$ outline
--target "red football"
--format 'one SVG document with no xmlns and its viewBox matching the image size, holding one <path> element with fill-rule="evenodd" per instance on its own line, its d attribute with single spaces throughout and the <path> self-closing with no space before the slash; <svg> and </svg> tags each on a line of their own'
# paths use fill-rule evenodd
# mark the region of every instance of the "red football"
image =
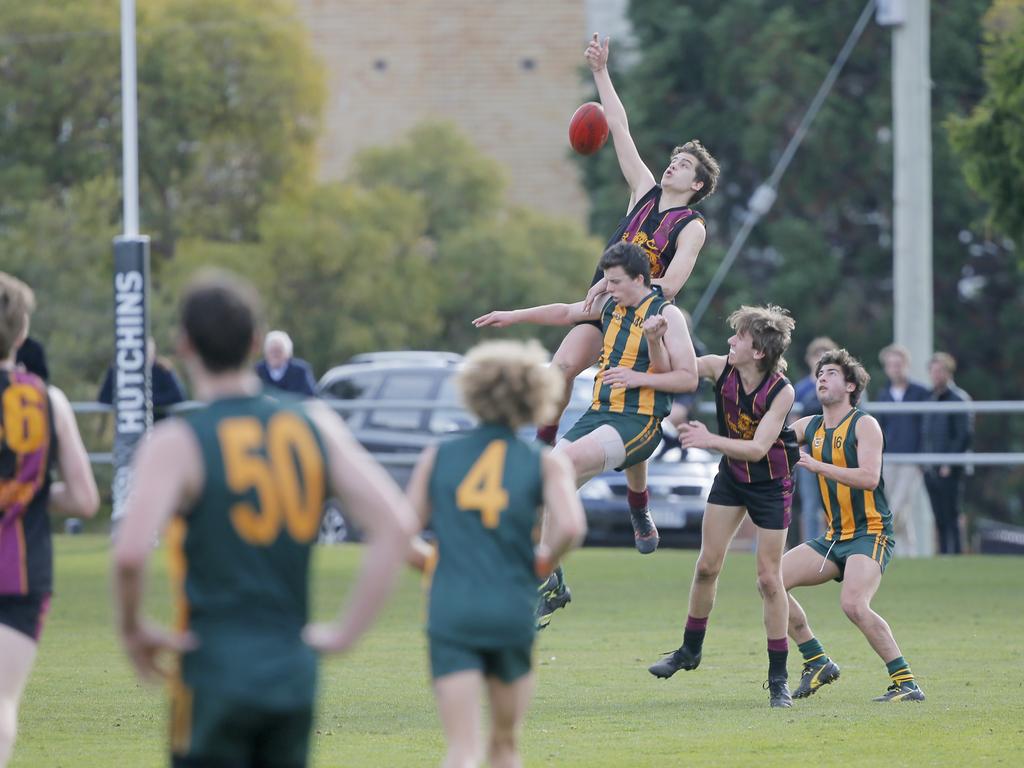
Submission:
<svg viewBox="0 0 1024 768">
<path fill-rule="evenodd" d="M 590 155 L 598 151 L 605 143 L 608 137 L 609 130 L 603 107 L 598 102 L 587 102 L 580 106 L 572 116 L 569 126 L 569 140 L 572 147 L 576 152 L 582 155 Z"/>
</svg>

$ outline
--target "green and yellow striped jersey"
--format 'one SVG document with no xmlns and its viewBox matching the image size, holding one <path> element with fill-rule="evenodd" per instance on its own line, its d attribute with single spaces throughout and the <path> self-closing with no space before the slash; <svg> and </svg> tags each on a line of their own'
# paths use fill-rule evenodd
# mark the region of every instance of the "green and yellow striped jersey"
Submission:
<svg viewBox="0 0 1024 768">
<path fill-rule="evenodd" d="M 891 539 L 893 535 L 892 515 L 887 502 L 881 477 L 875 490 L 856 489 L 819 475 L 819 487 L 826 514 L 827 529 L 825 535 L 826 540 L 848 540 L 860 535 L 883 534 Z M 856 430 L 856 423 L 867 414 L 853 407 L 835 428 L 825 428 L 823 415 L 817 415 L 811 418 L 805 431 L 805 439 L 814 458 L 837 467 L 852 468 L 858 467 Z"/>
<path fill-rule="evenodd" d="M 606 412 L 643 415 L 661 418 L 667 415 L 671 409 L 672 394 L 648 387 L 630 388 L 614 388 L 604 383 L 604 375 L 607 370 L 621 366 L 640 372 L 647 372 L 651 365 L 647 341 L 643 329 L 644 322 L 649 318 L 661 313 L 668 302 L 663 296 L 659 287 L 653 286 L 649 294 L 642 299 L 636 307 L 624 307 L 609 297 L 602 311 L 601 319 L 603 335 L 603 346 L 599 364 L 600 370 L 595 379 L 593 400 L 591 410 Z"/>
</svg>

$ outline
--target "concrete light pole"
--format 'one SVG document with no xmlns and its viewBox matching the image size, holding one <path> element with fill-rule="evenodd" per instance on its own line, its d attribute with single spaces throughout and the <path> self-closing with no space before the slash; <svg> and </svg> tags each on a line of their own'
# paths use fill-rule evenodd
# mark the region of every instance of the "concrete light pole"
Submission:
<svg viewBox="0 0 1024 768">
<path fill-rule="evenodd" d="M 933 333 L 932 150 L 931 142 L 930 13 L 930 0 L 879 0 L 877 17 L 878 23 L 892 26 L 892 80 L 894 167 L 894 340 L 908 348 L 912 358 L 912 373 L 919 378 L 925 378 L 927 361 L 934 349 Z"/>
</svg>

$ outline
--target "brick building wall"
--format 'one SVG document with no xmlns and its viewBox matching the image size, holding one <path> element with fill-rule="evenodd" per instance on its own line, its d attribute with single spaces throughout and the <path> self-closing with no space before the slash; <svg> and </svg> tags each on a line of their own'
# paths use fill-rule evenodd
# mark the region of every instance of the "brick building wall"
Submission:
<svg viewBox="0 0 1024 768">
<path fill-rule="evenodd" d="M 588 33 L 588 3 L 583 0 L 296 0 L 300 16 L 310 28 L 314 48 L 326 67 L 328 95 L 319 150 L 319 176 L 326 180 L 342 178 L 354 153 L 367 146 L 392 143 L 423 118 L 451 119 L 481 150 L 504 165 L 508 181 L 508 198 L 515 203 L 585 222 L 587 203 L 576 167 L 569 157 L 567 120 L 589 90 L 581 76 L 582 52 Z"/>
</svg>

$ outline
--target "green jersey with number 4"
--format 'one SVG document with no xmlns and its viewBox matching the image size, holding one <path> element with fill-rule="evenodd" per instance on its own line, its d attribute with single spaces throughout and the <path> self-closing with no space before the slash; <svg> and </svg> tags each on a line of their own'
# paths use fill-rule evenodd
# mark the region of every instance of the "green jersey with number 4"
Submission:
<svg viewBox="0 0 1024 768">
<path fill-rule="evenodd" d="M 481 648 L 497 648 L 532 642 L 537 586 L 534 565 L 533 534 L 543 496 L 543 486 L 540 449 L 518 438 L 510 428 L 486 423 L 459 438 L 439 445 L 429 485 L 432 527 L 436 535 L 439 556 L 430 591 L 428 630 L 429 635 Z"/>
<path fill-rule="evenodd" d="M 260 396 L 224 398 L 182 416 L 195 435 L 201 449 L 205 475 L 201 494 L 192 507 L 176 518 L 169 533 L 172 575 L 178 586 L 178 627 L 192 631 L 200 646 L 182 657 L 182 682 L 189 688 L 214 690 L 270 706 L 290 707 L 314 700 L 317 658 L 300 636 L 308 617 L 308 578 L 311 550 L 319 531 L 325 492 L 325 450 L 316 430 L 298 402 Z"/>
</svg>

